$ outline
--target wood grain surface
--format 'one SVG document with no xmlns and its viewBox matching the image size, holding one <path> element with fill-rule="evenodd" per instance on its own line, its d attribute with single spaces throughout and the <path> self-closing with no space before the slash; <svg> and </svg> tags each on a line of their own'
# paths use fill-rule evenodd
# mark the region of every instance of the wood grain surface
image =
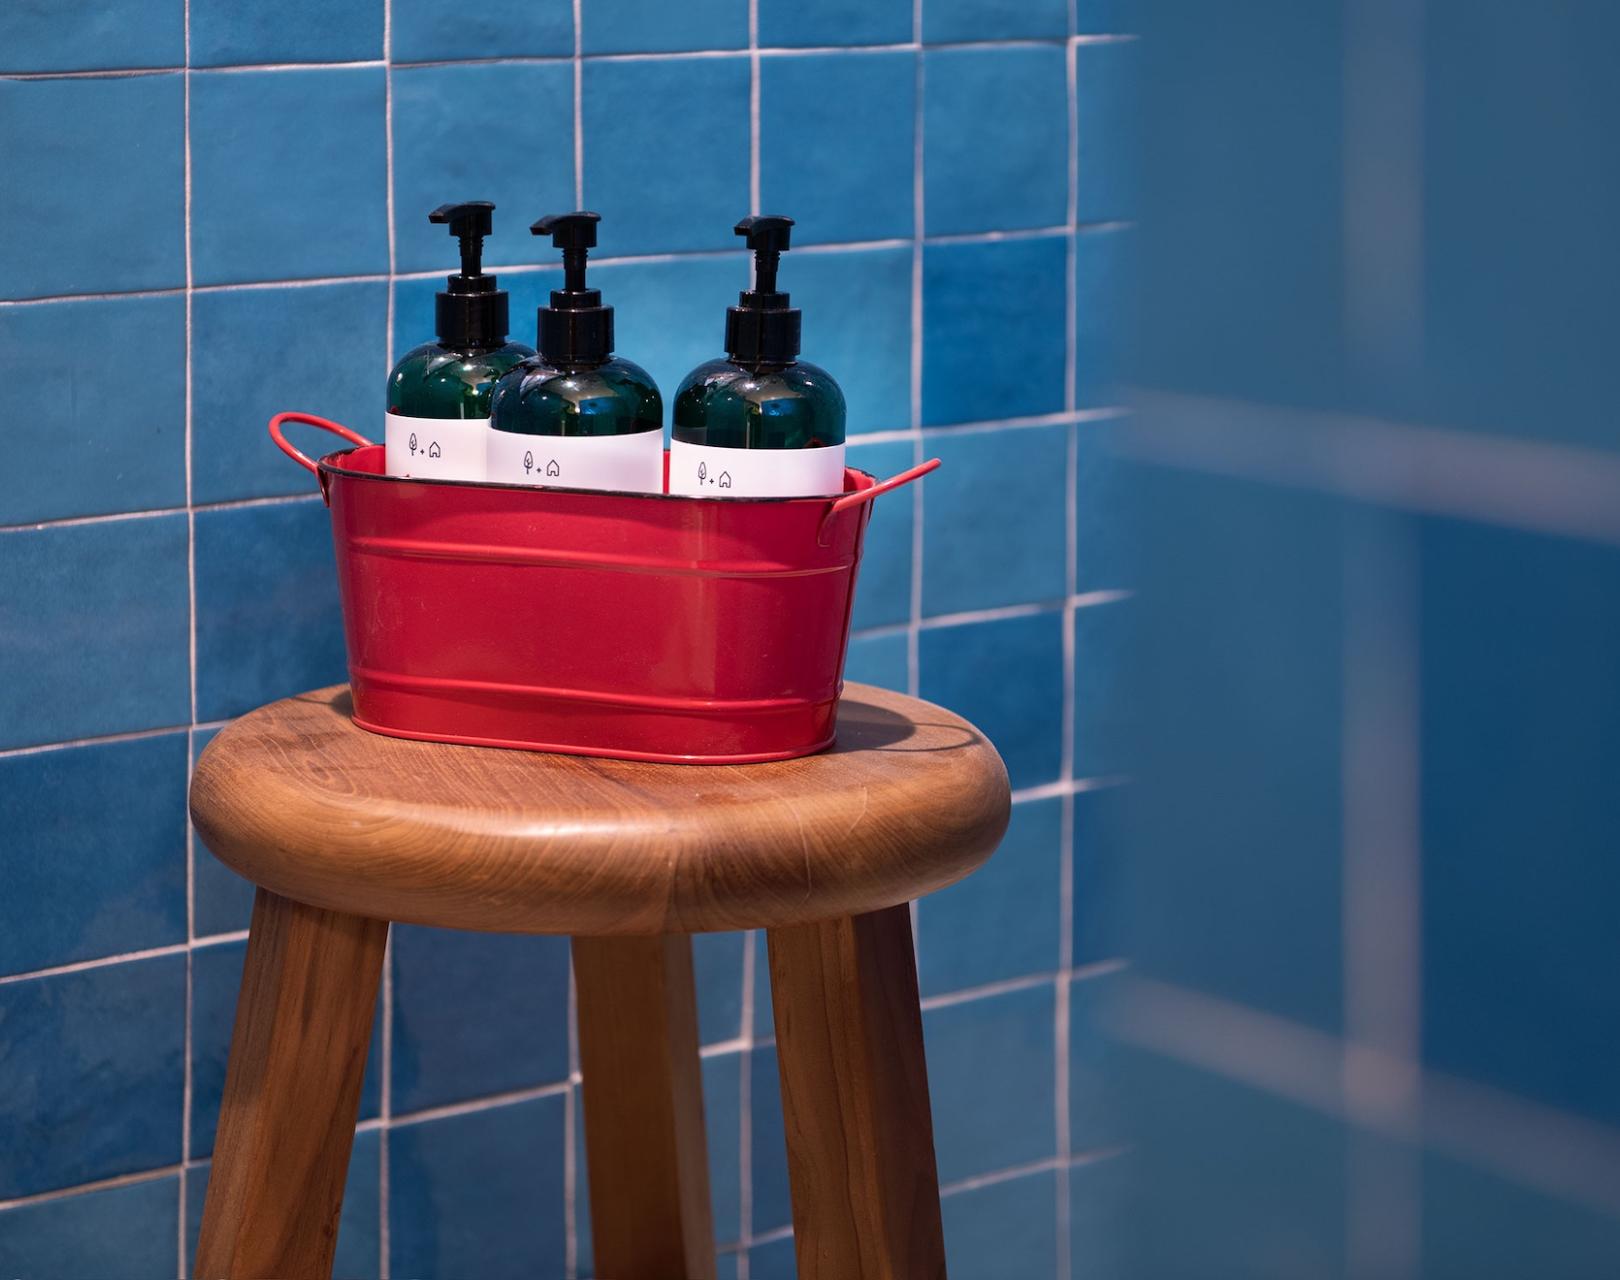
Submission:
<svg viewBox="0 0 1620 1280">
<path fill-rule="evenodd" d="M 668 935 L 649 938 L 574 938 L 573 949 L 595 1270 L 615 1280 L 717 1280 L 706 1148 L 698 1025 L 690 938 Z"/>
<path fill-rule="evenodd" d="M 256 896 L 195 1267 L 198 1280 L 329 1277 L 389 925 L 290 901 L 261 888 Z"/>
<path fill-rule="evenodd" d="M 836 747 L 813 757 L 754 765 L 708 766 L 667 765 L 416 742 L 377 736 L 352 725 L 346 686 L 325 689 L 268 705 L 224 727 L 201 755 L 191 788 L 191 808 L 199 833 L 215 854 L 250 880 L 299 901 L 376 918 L 479 930 L 607 935 L 647 935 L 788 925 L 855 914 L 913 899 L 961 878 L 991 854 L 1006 826 L 1009 803 L 1006 771 L 992 745 L 968 722 L 930 703 L 852 683 L 842 698 Z"/>
<path fill-rule="evenodd" d="M 799 1280 L 945 1280 L 945 1261 L 923 1037 L 908 906 L 900 905 L 849 919 L 775 929 L 767 935 L 792 1201 Z"/>
</svg>

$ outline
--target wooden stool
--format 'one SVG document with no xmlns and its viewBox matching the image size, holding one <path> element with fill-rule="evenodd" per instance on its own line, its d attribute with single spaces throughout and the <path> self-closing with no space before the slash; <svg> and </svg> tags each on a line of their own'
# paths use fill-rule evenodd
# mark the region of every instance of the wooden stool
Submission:
<svg viewBox="0 0 1620 1280">
<path fill-rule="evenodd" d="M 191 792 L 191 814 L 208 848 L 258 886 L 197 1258 L 198 1277 L 329 1277 L 389 921 L 467 929 L 572 935 L 596 1270 L 612 1280 L 714 1280 L 716 1265 L 710 1215 L 690 932 L 767 928 L 799 1275 L 818 1280 L 941 1278 L 946 1271 L 908 901 L 959 879 L 988 857 L 1004 832 L 1010 803 L 1006 773 L 994 748 L 966 721 L 929 703 L 855 684 L 843 694 L 836 747 L 816 757 L 746 766 L 675 766 L 421 743 L 376 736 L 352 726 L 346 686 L 272 703 L 226 726 L 198 760 Z"/>
</svg>

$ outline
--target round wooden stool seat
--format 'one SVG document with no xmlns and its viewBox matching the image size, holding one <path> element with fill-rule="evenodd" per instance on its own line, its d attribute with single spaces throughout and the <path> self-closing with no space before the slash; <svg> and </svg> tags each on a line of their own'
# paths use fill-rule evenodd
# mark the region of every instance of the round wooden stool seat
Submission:
<svg viewBox="0 0 1620 1280">
<path fill-rule="evenodd" d="M 853 683 L 842 696 L 836 746 L 814 757 L 753 765 L 683 766 L 434 744 L 383 737 L 354 727 L 345 685 L 266 705 L 225 727 L 201 754 L 191 791 L 191 813 L 208 849 L 251 881 L 289 899 L 353 915 L 465 929 L 603 935 L 645 935 L 783 926 L 869 912 L 913 899 L 960 879 L 990 855 L 1005 829 L 1009 803 L 1006 770 L 990 742 L 962 718 L 925 701 Z"/>
</svg>

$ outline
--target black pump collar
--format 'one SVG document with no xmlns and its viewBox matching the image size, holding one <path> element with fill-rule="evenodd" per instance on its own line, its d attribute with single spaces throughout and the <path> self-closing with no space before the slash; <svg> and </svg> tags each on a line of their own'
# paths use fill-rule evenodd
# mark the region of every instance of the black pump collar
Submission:
<svg viewBox="0 0 1620 1280">
<path fill-rule="evenodd" d="M 730 359 L 740 364 L 793 363 L 800 349 L 802 311 L 790 306 L 790 295 L 775 288 L 780 255 L 789 249 L 793 219 L 778 215 L 761 215 L 744 218 L 735 225 L 735 234 L 742 236 L 755 257 L 753 289 L 740 292 L 739 305 L 727 309 L 725 348 Z"/>
<path fill-rule="evenodd" d="M 598 364 L 607 359 L 614 347 L 613 307 L 602 305 L 600 292 L 585 285 L 588 251 L 596 245 L 600 215 L 586 210 L 543 217 L 530 226 L 531 234 L 551 236 L 555 247 L 563 252 L 564 288 L 550 292 L 550 305 L 539 308 L 537 318 L 539 352 L 548 363 L 560 368 Z"/>
<path fill-rule="evenodd" d="M 481 272 L 482 239 L 492 233 L 493 202 L 475 201 L 442 205 L 429 214 L 430 223 L 447 225 L 451 235 L 460 241 L 461 271 L 448 277 L 446 289 L 436 293 L 436 328 L 441 345 L 457 350 L 498 347 L 506 341 L 509 322 L 509 294 L 497 288 L 497 277 Z"/>
</svg>

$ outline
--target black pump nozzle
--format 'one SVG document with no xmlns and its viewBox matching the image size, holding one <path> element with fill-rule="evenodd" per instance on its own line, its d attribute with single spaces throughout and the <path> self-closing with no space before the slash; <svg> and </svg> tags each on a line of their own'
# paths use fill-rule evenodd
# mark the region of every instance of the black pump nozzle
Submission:
<svg viewBox="0 0 1620 1280">
<path fill-rule="evenodd" d="M 494 204 L 485 200 L 441 205 L 428 215 L 431 223 L 446 226 L 460 244 L 461 271 L 448 277 L 447 288 L 436 295 L 436 317 L 440 343 L 455 350 L 500 346 L 506 341 L 508 322 L 508 295 L 497 287 L 496 276 L 483 274 L 481 263 L 483 239 L 492 233 Z"/>
<path fill-rule="evenodd" d="M 597 227 L 601 215 L 588 210 L 544 216 L 531 225 L 531 234 L 551 237 L 555 247 L 563 252 L 564 288 L 550 292 L 550 306 L 538 309 L 538 344 L 541 355 L 550 363 L 559 367 L 601 363 L 613 350 L 613 308 L 602 305 L 600 291 L 586 287 L 587 252 L 597 244 Z"/>
<path fill-rule="evenodd" d="M 738 306 L 727 309 L 726 350 L 731 360 L 744 364 L 793 362 L 800 349 L 801 311 L 789 306 L 790 295 L 777 290 L 777 276 L 781 254 L 789 249 L 793 219 L 779 215 L 759 215 L 743 218 L 733 229 L 754 253 L 754 287 L 741 293 Z"/>
</svg>

